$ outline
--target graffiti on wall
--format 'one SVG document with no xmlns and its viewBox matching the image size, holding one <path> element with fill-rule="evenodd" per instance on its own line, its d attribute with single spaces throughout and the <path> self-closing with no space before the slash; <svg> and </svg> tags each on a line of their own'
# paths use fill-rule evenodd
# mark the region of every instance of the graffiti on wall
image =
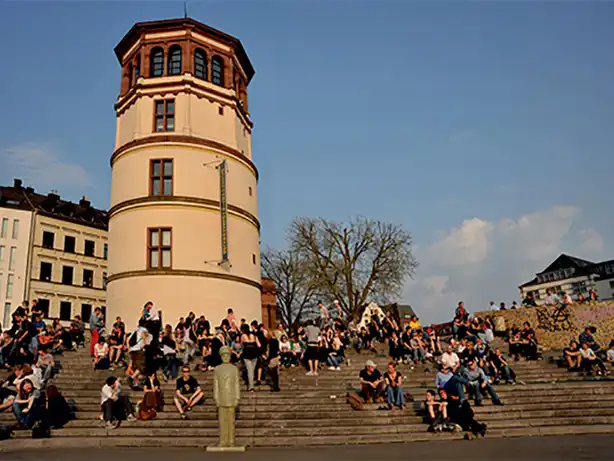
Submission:
<svg viewBox="0 0 614 461">
<path fill-rule="evenodd" d="M 573 323 L 571 317 L 571 313 L 567 305 L 561 305 L 559 306 L 549 307 L 545 306 L 536 308 L 538 324 L 536 328 L 550 332 L 565 331 L 573 329 Z"/>
</svg>

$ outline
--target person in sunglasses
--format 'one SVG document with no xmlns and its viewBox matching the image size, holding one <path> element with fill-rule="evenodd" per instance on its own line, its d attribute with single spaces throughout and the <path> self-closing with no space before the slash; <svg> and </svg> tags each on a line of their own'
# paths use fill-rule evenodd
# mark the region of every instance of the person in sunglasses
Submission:
<svg viewBox="0 0 614 461">
<path fill-rule="evenodd" d="M 176 393 L 174 398 L 174 402 L 180 414 L 181 419 L 187 419 L 186 411 L 188 412 L 203 399 L 204 395 L 198 382 L 190 373 L 190 367 L 182 367 L 182 376 L 179 377 L 176 382 Z"/>
</svg>

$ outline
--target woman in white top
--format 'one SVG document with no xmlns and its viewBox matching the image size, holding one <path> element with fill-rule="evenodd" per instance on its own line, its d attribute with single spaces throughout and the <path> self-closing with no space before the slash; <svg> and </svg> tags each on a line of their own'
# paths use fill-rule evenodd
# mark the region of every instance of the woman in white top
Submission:
<svg viewBox="0 0 614 461">
<path fill-rule="evenodd" d="M 93 366 L 95 370 L 104 370 L 109 369 L 110 364 L 109 359 L 109 347 L 104 338 L 100 336 L 98 342 L 94 348 L 94 355 Z"/>
<path fill-rule="evenodd" d="M 587 375 L 592 375 L 592 371 L 595 366 L 598 368 L 597 375 L 608 375 L 609 373 L 606 369 L 604 364 L 602 360 L 590 349 L 588 343 L 583 343 L 579 352 L 582 358 L 581 366 Z"/>
</svg>

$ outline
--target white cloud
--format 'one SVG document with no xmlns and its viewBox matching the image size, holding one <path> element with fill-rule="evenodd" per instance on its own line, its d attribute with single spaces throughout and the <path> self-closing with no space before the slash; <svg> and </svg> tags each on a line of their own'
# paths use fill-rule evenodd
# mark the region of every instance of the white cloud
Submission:
<svg viewBox="0 0 614 461">
<path fill-rule="evenodd" d="M 531 279 L 535 273 L 541 271 L 562 252 L 590 260 L 608 259 L 604 255 L 605 239 L 592 227 L 582 227 L 581 210 L 573 206 L 555 206 L 550 208 L 524 215 L 517 219 L 504 218 L 497 222 L 490 222 L 476 217 L 465 221 L 458 227 L 440 233 L 437 239 L 425 248 L 415 252 L 420 264 L 416 280 L 406 286 L 404 300 L 412 305 L 423 317 L 425 322 L 448 322 L 458 301 L 463 300 L 471 311 L 485 310 L 490 300 L 511 302 L 519 297 L 518 285 Z"/>
<path fill-rule="evenodd" d="M 8 165 L 4 172 L 23 180 L 25 184 L 32 185 L 39 189 L 84 188 L 92 186 L 92 181 L 89 175 L 82 166 L 63 161 L 57 151 L 48 145 L 24 144 L 0 150 L 0 163 Z"/>
<path fill-rule="evenodd" d="M 580 247 L 583 252 L 591 254 L 598 254 L 603 252 L 605 245 L 603 237 L 596 231 L 592 228 L 588 228 L 580 231 L 580 235 L 584 240 Z"/>
</svg>

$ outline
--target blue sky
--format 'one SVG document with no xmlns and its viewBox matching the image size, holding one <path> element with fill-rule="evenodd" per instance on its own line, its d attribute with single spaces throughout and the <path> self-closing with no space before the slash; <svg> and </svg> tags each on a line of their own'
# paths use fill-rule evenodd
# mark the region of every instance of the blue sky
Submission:
<svg viewBox="0 0 614 461">
<path fill-rule="evenodd" d="M 415 305 L 425 319 L 444 320 L 460 298 L 474 311 L 493 301 L 517 299 L 517 285 L 529 279 L 562 251 L 591 259 L 614 259 L 611 232 L 614 221 L 614 206 L 609 194 L 614 163 L 614 50 L 614 2 L 322 1 L 251 1 L 189 2 L 189 16 L 241 38 L 257 71 L 250 88 L 250 109 L 255 125 L 253 141 L 254 158 L 260 170 L 259 202 L 263 244 L 282 247 L 285 229 L 295 214 L 341 219 L 357 214 L 400 223 L 413 232 L 421 265 L 415 281 L 407 285 L 404 300 Z M 134 22 L 183 16 L 183 2 L 4 2 L 0 19 L 0 42 L 5 65 L 0 77 L 4 110 L 0 111 L 0 182 L 7 183 L 18 175 L 44 193 L 54 188 L 73 201 L 86 193 L 99 208 L 109 206 L 110 160 L 115 134 L 114 101 L 118 95 L 120 71 L 112 49 Z"/>
</svg>

